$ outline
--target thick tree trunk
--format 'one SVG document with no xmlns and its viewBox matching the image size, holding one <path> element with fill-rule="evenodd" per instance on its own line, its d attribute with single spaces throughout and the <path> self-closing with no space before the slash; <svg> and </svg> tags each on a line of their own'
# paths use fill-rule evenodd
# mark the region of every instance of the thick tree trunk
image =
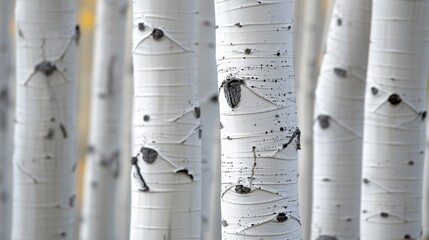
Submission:
<svg viewBox="0 0 429 240">
<path fill-rule="evenodd" d="M 363 155 L 363 171 L 361 221 L 361 239 L 420 239 L 422 232 L 422 184 L 425 141 L 426 95 L 429 44 L 429 0 L 406 1 L 400 0 L 373 0 L 373 7 L 371 37 L 365 105 L 365 111 Z"/>
<path fill-rule="evenodd" d="M 12 239 L 73 239 L 72 234 L 74 222 L 76 157 L 75 156 L 75 75 L 77 46 L 80 32 L 75 19 L 75 1 L 69 0 L 21 0 L 16 2 L 17 50 L 17 94 L 15 119 L 14 160 L 14 177 L 13 218 Z"/>
<path fill-rule="evenodd" d="M 243 0 L 215 0 L 217 28 L 216 32 L 218 76 L 220 89 L 221 137 L 222 141 L 222 191 L 221 195 L 222 213 L 223 239 L 282 239 L 300 239 L 300 223 L 298 210 L 297 171 L 297 151 L 300 147 L 300 132 L 297 128 L 293 52 L 293 37 L 294 25 L 292 0 L 262 1 L 251 2 Z"/>
<path fill-rule="evenodd" d="M 348 0 L 337 0 L 334 7 L 326 49 L 319 77 L 316 93 L 314 135 L 314 173 L 312 239 L 322 239 L 329 236 L 333 239 L 344 239 L 355 240 L 359 238 L 359 230 L 362 148 L 363 119 L 365 88 L 371 18 L 371 0 L 352 1 Z"/>
<path fill-rule="evenodd" d="M 10 171 L 11 169 L 10 141 L 9 142 L 11 131 L 10 132 L 11 125 L 9 120 L 10 110 L 10 88 L 9 88 L 11 76 L 11 63 L 9 38 L 10 12 L 10 6 L 13 1 L 7 0 L 2 0 L 0 3 L 0 240 L 6 240 L 10 239 L 11 215 L 11 175 Z"/>
<path fill-rule="evenodd" d="M 220 193 L 220 142 L 219 119 L 219 111 L 216 64 L 215 51 L 215 23 L 214 2 L 210 0 L 199 0 L 198 50 L 199 67 L 198 69 L 199 89 L 199 97 L 201 108 L 202 149 L 202 239 L 207 240 L 216 240 L 221 239 L 221 227 L 220 204 L 219 191 Z"/>
<path fill-rule="evenodd" d="M 93 62 L 92 106 L 89 143 L 84 188 L 84 195 L 82 220 L 80 237 L 84 240 L 99 239 L 117 239 L 117 227 L 115 206 L 116 202 L 117 182 L 121 168 L 120 157 L 121 113 L 121 102 L 124 65 L 126 15 L 128 5 L 127 0 L 99 0 L 97 4 L 96 17 L 96 29 L 94 45 L 95 49 Z"/>
<path fill-rule="evenodd" d="M 201 223 L 201 135 L 199 119 L 201 113 L 198 104 L 197 63 L 197 0 L 136 0 L 134 4 L 134 32 L 133 43 L 134 79 L 133 149 L 132 166 L 132 177 L 131 240 L 150 239 L 200 239 Z"/>
</svg>

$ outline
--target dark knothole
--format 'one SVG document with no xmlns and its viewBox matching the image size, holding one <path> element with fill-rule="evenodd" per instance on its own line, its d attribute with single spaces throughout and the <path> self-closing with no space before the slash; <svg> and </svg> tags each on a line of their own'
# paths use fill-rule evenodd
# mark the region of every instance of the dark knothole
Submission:
<svg viewBox="0 0 429 240">
<path fill-rule="evenodd" d="M 404 235 L 404 239 L 411 239 L 411 236 L 409 234 L 405 234 L 407 235 Z"/>
<path fill-rule="evenodd" d="M 145 25 L 142 21 L 141 23 L 138 23 L 138 28 L 140 31 L 144 31 L 145 29 Z"/>
<path fill-rule="evenodd" d="M 317 120 L 319 121 L 319 125 L 321 129 L 325 129 L 329 127 L 330 125 L 330 116 L 326 115 L 322 115 L 324 114 L 317 116 Z"/>
<path fill-rule="evenodd" d="M 67 134 L 68 136 L 67 131 L 64 125 L 62 124 L 60 124 L 60 129 L 64 138 L 67 138 Z"/>
<path fill-rule="evenodd" d="M 191 180 L 195 180 L 194 179 L 193 175 L 189 173 L 188 169 L 181 169 L 174 172 L 177 174 L 182 173 L 188 175 L 186 176 L 190 177 Z"/>
<path fill-rule="evenodd" d="M 157 158 L 158 154 L 157 151 L 151 148 L 142 147 L 140 151 L 143 155 L 143 159 L 146 163 L 150 164 L 154 163 Z"/>
<path fill-rule="evenodd" d="M 146 115 L 143 116 L 143 120 L 146 122 L 150 120 L 150 116 L 146 114 Z"/>
<path fill-rule="evenodd" d="M 152 34 L 151 34 L 153 38 L 153 39 L 157 40 L 161 39 L 164 35 L 164 33 L 161 29 L 155 28 L 154 30 L 153 28 Z"/>
<path fill-rule="evenodd" d="M 249 55 L 251 53 L 251 49 L 250 48 L 246 48 L 244 52 L 245 54 Z"/>
<path fill-rule="evenodd" d="M 347 71 L 345 69 L 339 68 L 334 68 L 334 73 L 338 76 L 344 78 L 347 76 Z"/>
<path fill-rule="evenodd" d="M 242 27 L 242 26 L 239 22 L 233 25 L 236 25 L 234 26 Z"/>
<path fill-rule="evenodd" d="M 378 89 L 375 87 L 371 87 L 371 92 L 374 96 L 375 95 L 378 93 Z"/>
<path fill-rule="evenodd" d="M 389 214 L 385 212 L 381 212 L 380 215 L 382 218 L 386 218 L 389 217 Z"/>
<path fill-rule="evenodd" d="M 338 240 L 337 237 L 333 236 L 326 235 L 322 235 L 320 236 L 315 240 Z"/>
<path fill-rule="evenodd" d="M 235 78 L 231 78 L 223 81 L 221 85 L 224 89 L 225 98 L 226 98 L 228 105 L 233 109 L 237 107 L 241 99 L 241 84 L 244 84 L 244 81 L 240 79 Z"/>
<path fill-rule="evenodd" d="M 229 225 L 226 220 L 222 220 L 221 223 L 223 227 L 227 227 Z"/>
<path fill-rule="evenodd" d="M 46 76 L 49 76 L 53 74 L 57 69 L 57 67 L 49 61 L 43 60 L 45 61 L 43 61 L 35 66 L 35 71 L 39 71 L 40 72 Z"/>
<path fill-rule="evenodd" d="M 201 112 L 200 107 L 194 107 L 194 115 L 197 119 L 200 118 L 201 114 Z"/>
<path fill-rule="evenodd" d="M 280 222 L 285 222 L 288 218 L 285 213 L 279 213 L 276 218 L 277 221 Z"/>
<path fill-rule="evenodd" d="M 422 120 L 425 120 L 427 113 L 427 111 L 422 112 L 420 113 Z"/>
<path fill-rule="evenodd" d="M 237 185 L 235 186 L 235 190 L 237 193 L 244 194 L 249 193 L 251 190 L 251 188 L 241 185 Z"/>
<path fill-rule="evenodd" d="M 364 178 L 363 181 L 364 184 L 369 184 L 370 182 L 368 179 Z"/>
<path fill-rule="evenodd" d="M 388 98 L 388 102 L 389 102 L 393 105 L 398 105 L 402 101 L 399 95 L 395 93 L 393 94 Z"/>
<path fill-rule="evenodd" d="M 337 20 L 337 25 L 340 26 L 342 25 L 342 20 L 343 19 L 339 18 Z"/>
</svg>

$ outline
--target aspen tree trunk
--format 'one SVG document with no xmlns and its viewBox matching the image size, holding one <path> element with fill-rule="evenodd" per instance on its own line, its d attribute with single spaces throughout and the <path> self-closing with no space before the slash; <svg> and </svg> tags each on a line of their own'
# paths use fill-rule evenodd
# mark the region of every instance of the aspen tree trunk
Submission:
<svg viewBox="0 0 429 240">
<path fill-rule="evenodd" d="M 197 62 L 197 0 L 135 0 L 134 7 L 133 59 L 134 63 L 134 99 L 133 132 L 132 181 L 131 231 L 130 235 L 132 240 L 149 239 L 200 239 L 201 222 L 201 133 L 199 121 L 200 109 L 198 105 Z"/>
<path fill-rule="evenodd" d="M 10 146 L 9 141 L 11 132 L 10 131 L 11 125 L 9 121 L 10 109 L 10 90 L 9 86 L 11 77 L 11 65 L 9 37 L 10 11 L 11 0 L 2 0 L 0 3 L 0 240 L 6 240 L 10 239 L 11 215 L 11 174 L 10 175 L 11 165 L 10 163 L 11 159 L 9 148 Z"/>
<path fill-rule="evenodd" d="M 429 0 L 408 1 L 396 0 L 373 0 L 373 7 L 371 37 L 366 91 L 363 150 L 363 171 L 361 221 L 361 239 L 420 239 L 422 232 L 422 180 L 425 144 L 426 92 L 426 79 L 428 67 L 429 39 Z"/>
<path fill-rule="evenodd" d="M 76 159 L 75 154 L 75 75 L 77 46 L 80 33 L 75 18 L 75 1 L 69 0 L 52 0 L 48 1 L 32 0 L 20 0 L 16 2 L 17 48 L 17 94 L 15 119 L 14 160 L 14 177 L 13 218 L 12 239 L 73 239 L 72 234 L 74 222 Z"/>
<path fill-rule="evenodd" d="M 426 149 L 424 168 L 423 190 L 423 240 L 429 240 L 429 129 L 428 124 L 429 126 L 429 121 L 426 120 L 426 144 L 425 151 Z"/>
<path fill-rule="evenodd" d="M 217 240 L 221 239 L 221 227 L 220 204 L 219 192 L 220 192 L 220 139 L 219 122 L 219 112 L 215 48 L 215 24 L 214 1 L 200 0 L 199 5 L 198 46 L 198 52 L 199 66 L 198 70 L 199 88 L 199 97 L 201 108 L 202 149 L 202 239 L 207 240 Z"/>
<path fill-rule="evenodd" d="M 297 75 L 297 93 L 298 115 L 298 125 L 303 129 L 302 136 L 302 148 L 306 151 L 301 151 L 298 158 L 299 170 L 299 174 L 298 183 L 300 187 L 299 192 L 299 199 L 300 203 L 299 207 L 302 225 L 302 235 L 303 239 L 309 239 L 311 230 L 312 185 L 313 173 L 313 133 L 312 129 L 313 123 L 314 101 L 314 97 L 319 67 L 319 60 L 323 43 L 322 37 L 324 30 L 323 24 L 324 20 L 321 0 L 306 0 L 301 3 L 303 10 L 300 16 L 302 21 L 300 23 L 301 38 L 299 42 L 298 70 Z"/>
<path fill-rule="evenodd" d="M 222 191 L 221 195 L 222 213 L 222 239 L 279 239 L 300 239 L 300 223 L 298 210 L 297 169 L 297 151 L 300 147 L 300 132 L 297 128 L 293 53 L 293 37 L 294 25 L 292 0 L 258 1 L 251 2 L 243 0 L 215 0 L 217 28 L 216 32 L 218 77 L 220 89 L 221 135 L 222 147 Z"/>
<path fill-rule="evenodd" d="M 117 182 L 121 168 L 120 157 L 121 113 L 121 103 L 124 66 L 125 38 L 126 26 L 127 0 L 98 0 L 96 12 L 96 29 L 94 47 L 95 47 L 93 63 L 92 106 L 89 143 L 84 187 L 83 216 L 80 235 L 82 240 L 103 239 L 117 239 L 117 218 L 114 210 L 116 204 Z"/>
<path fill-rule="evenodd" d="M 371 0 L 350 1 L 346 0 L 336 0 L 334 7 L 326 49 L 316 91 L 314 135 L 314 166 L 312 239 L 347 239 L 354 240 L 359 239 L 359 230 L 362 148 L 363 119 L 366 73 L 368 57 L 371 16 Z"/>
</svg>

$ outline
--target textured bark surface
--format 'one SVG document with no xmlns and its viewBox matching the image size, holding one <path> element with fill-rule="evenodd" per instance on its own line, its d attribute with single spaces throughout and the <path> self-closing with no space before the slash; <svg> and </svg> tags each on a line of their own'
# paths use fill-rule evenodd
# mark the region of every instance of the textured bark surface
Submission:
<svg viewBox="0 0 429 240">
<path fill-rule="evenodd" d="M 396 0 L 373 0 L 372 26 L 366 91 L 363 154 L 362 204 L 361 211 L 361 234 L 360 239 L 420 239 L 422 232 L 422 184 L 425 141 L 426 97 L 429 43 L 429 1 L 425 0 L 408 1 Z"/>
<path fill-rule="evenodd" d="M 198 53 L 199 64 L 198 68 L 199 90 L 199 97 L 201 108 L 202 149 L 202 240 L 217 240 L 221 239 L 221 229 L 220 200 L 219 196 L 220 188 L 220 139 L 218 94 L 216 64 L 215 51 L 215 24 L 214 1 L 199 0 Z"/>
<path fill-rule="evenodd" d="M 75 1 L 69 0 L 21 0 L 16 2 L 17 76 L 14 152 L 13 158 L 14 170 L 14 183 L 12 239 L 73 239 L 72 233 L 74 222 L 75 192 L 75 172 L 76 168 L 75 145 L 75 81 L 76 55 L 80 32 L 75 19 Z"/>
<path fill-rule="evenodd" d="M 10 16 L 10 6 L 13 1 L 7 0 L 2 0 L 0 3 L 0 240 L 6 240 L 10 239 L 11 215 L 11 177 L 12 177 L 10 172 L 11 168 L 10 142 L 11 126 L 9 119 L 10 117 L 10 104 L 11 106 L 10 90 L 9 86 L 12 75 L 11 72 L 11 58 L 9 32 Z"/>
<path fill-rule="evenodd" d="M 90 131 L 86 171 L 85 175 L 83 208 L 80 238 L 89 240 L 94 239 L 118 239 L 117 232 L 116 211 L 114 211 L 116 203 L 117 183 L 122 165 L 120 161 L 121 155 L 120 147 L 121 119 L 121 104 L 124 63 L 126 20 L 128 4 L 127 0 L 101 0 L 97 2 L 96 18 L 96 29 L 94 45 L 95 49 L 93 63 L 92 103 Z"/>
<path fill-rule="evenodd" d="M 368 57 L 371 14 L 371 0 L 350 1 L 346 0 L 337 0 L 335 3 L 328 36 L 327 44 L 319 77 L 316 93 L 314 131 L 314 165 L 312 239 L 345 239 L 354 240 L 359 239 L 359 230 L 362 148 L 364 99 Z"/>
<path fill-rule="evenodd" d="M 294 25 L 292 0 L 259 1 L 233 0 L 215 0 L 216 24 L 218 79 L 220 94 L 222 158 L 222 191 L 221 195 L 222 213 L 222 239 L 300 239 L 300 223 L 298 209 L 297 174 L 297 151 L 300 147 L 300 132 L 297 127 L 293 51 L 293 37 Z"/>
<path fill-rule="evenodd" d="M 201 233 L 201 139 L 199 119 L 201 113 L 198 105 L 197 62 L 197 0 L 154 0 L 150 1 L 136 0 L 134 4 L 133 60 L 134 64 L 134 91 L 133 138 L 132 176 L 131 239 L 200 239 Z"/>
</svg>

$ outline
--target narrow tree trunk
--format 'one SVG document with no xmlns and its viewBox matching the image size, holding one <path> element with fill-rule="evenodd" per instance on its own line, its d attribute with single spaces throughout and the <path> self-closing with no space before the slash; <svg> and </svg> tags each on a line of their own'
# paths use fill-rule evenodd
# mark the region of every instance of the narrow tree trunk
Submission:
<svg viewBox="0 0 429 240">
<path fill-rule="evenodd" d="M 95 47 L 93 63 L 92 106 L 89 143 L 84 187 L 83 216 L 81 227 L 81 239 L 85 240 L 100 239 L 117 239 L 117 227 L 115 206 L 116 202 L 117 182 L 120 171 L 120 147 L 121 113 L 121 103 L 124 66 L 124 59 L 127 4 L 127 0 L 99 0 L 97 4 L 96 17 L 96 29 L 94 47 Z"/>
<path fill-rule="evenodd" d="M 297 174 L 297 151 L 300 147 L 300 132 L 297 127 L 293 51 L 293 37 L 294 25 L 292 0 L 264 1 L 251 2 L 243 0 L 215 0 L 217 26 L 216 36 L 217 48 L 218 81 L 220 86 L 221 135 L 222 145 L 222 191 L 221 195 L 222 213 L 223 239 L 282 239 L 300 239 L 300 223 L 298 209 Z"/>
<path fill-rule="evenodd" d="M 429 240 L 429 125 L 429 121 L 426 120 L 426 144 L 425 151 L 426 149 L 424 168 L 423 190 L 423 235 L 422 239 L 425 240 Z"/>
<path fill-rule="evenodd" d="M 347 239 L 354 240 L 359 239 L 359 230 L 362 149 L 363 121 L 365 86 L 371 18 L 371 0 L 352 1 L 348 0 L 337 0 L 334 7 L 326 49 L 319 77 L 316 93 L 314 135 L 314 173 L 312 239 L 324 239 L 329 236 L 333 239 Z"/>
<path fill-rule="evenodd" d="M 11 215 L 11 176 L 10 172 L 11 168 L 10 162 L 11 158 L 9 148 L 10 131 L 11 125 L 9 122 L 10 91 L 9 87 L 11 75 L 11 65 L 9 37 L 10 11 L 11 0 L 2 0 L 0 3 L 0 240 L 6 240 L 10 239 Z"/>
<path fill-rule="evenodd" d="M 309 239 L 311 230 L 312 185 L 313 175 L 313 133 L 312 128 L 313 124 L 314 102 L 315 91 L 319 69 L 319 61 L 321 54 L 322 45 L 323 45 L 324 21 L 322 4 L 322 0 L 306 0 L 301 3 L 303 10 L 300 16 L 301 19 L 300 24 L 301 39 L 298 43 L 299 47 L 297 74 L 297 93 L 298 115 L 298 125 L 303 129 L 302 136 L 302 148 L 306 150 L 299 153 L 299 174 L 298 183 L 300 187 L 299 194 L 300 203 L 299 207 L 302 225 L 302 235 L 303 239 Z"/>
<path fill-rule="evenodd" d="M 361 239 L 420 239 L 422 232 L 422 180 L 425 144 L 426 91 L 429 45 L 429 0 L 406 1 L 398 0 L 373 0 L 371 39 L 365 105 L 364 139 L 363 152 L 363 176 L 361 218 Z"/>
<path fill-rule="evenodd" d="M 202 239 L 207 240 L 217 240 L 221 239 L 221 227 L 220 204 L 219 194 L 220 190 L 220 142 L 219 119 L 219 111 L 216 64 L 215 51 L 215 24 L 214 1 L 199 0 L 198 52 L 199 66 L 198 70 L 199 88 L 199 97 L 201 109 L 202 147 Z"/>
<path fill-rule="evenodd" d="M 201 217 L 201 132 L 199 123 L 200 109 L 198 105 L 197 64 L 197 0 L 136 0 L 134 4 L 134 32 L 133 43 L 134 79 L 133 151 L 132 164 L 132 178 L 131 240 L 147 239 L 200 239 Z"/>
<path fill-rule="evenodd" d="M 16 2 L 17 50 L 17 98 L 16 102 L 14 152 L 14 177 L 13 218 L 12 239 L 73 239 L 72 234 L 74 222 L 75 192 L 75 172 L 76 168 L 75 147 L 75 75 L 77 46 L 80 33 L 75 18 L 75 1 L 69 0 L 21 0 Z"/>
</svg>

